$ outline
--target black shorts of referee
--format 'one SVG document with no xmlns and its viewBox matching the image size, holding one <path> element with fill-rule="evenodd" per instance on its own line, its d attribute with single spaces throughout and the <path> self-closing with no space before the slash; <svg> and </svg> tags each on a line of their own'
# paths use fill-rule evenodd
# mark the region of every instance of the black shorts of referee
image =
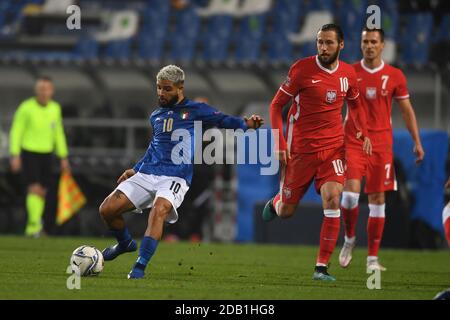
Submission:
<svg viewBox="0 0 450 320">
<path fill-rule="evenodd" d="M 34 184 L 39 184 L 47 189 L 50 186 L 54 156 L 54 153 L 44 153 L 30 152 L 23 149 L 21 153 L 22 167 L 22 171 L 25 182 L 27 186 Z"/>
</svg>

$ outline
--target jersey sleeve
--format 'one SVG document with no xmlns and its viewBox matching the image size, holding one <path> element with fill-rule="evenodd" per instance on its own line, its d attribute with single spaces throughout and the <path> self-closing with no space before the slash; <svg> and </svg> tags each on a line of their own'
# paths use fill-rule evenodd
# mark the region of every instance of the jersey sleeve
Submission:
<svg viewBox="0 0 450 320">
<path fill-rule="evenodd" d="M 280 87 L 280 90 L 289 96 L 292 97 L 296 96 L 297 94 L 300 90 L 300 75 L 301 75 L 299 63 L 295 63 L 290 69 L 288 73 L 288 75 L 286 79 Z"/>
<path fill-rule="evenodd" d="M 65 135 L 64 131 L 63 122 L 61 111 L 61 108 L 59 104 L 57 104 L 57 120 L 55 134 L 56 155 L 60 158 L 66 158 L 68 155 L 68 149 Z"/>
<path fill-rule="evenodd" d="M 229 129 L 240 129 L 247 130 L 248 128 L 243 118 L 227 115 L 220 111 L 206 104 L 202 104 L 197 114 L 196 120 L 200 120 L 204 123 L 206 127 L 215 127 Z"/>
<path fill-rule="evenodd" d="M 358 98 L 359 96 L 359 90 L 356 73 L 352 66 L 351 71 L 349 74 L 348 83 L 348 89 L 346 95 L 346 99 L 349 100 L 354 100 Z"/>
<path fill-rule="evenodd" d="M 15 113 L 13 119 L 12 125 L 10 131 L 10 155 L 14 156 L 18 156 L 21 150 L 22 138 L 24 130 L 26 126 L 26 104 L 22 103 L 18 108 Z"/>
<path fill-rule="evenodd" d="M 410 97 L 409 92 L 407 86 L 407 81 L 405 76 L 401 70 L 397 70 L 399 71 L 396 74 L 396 78 L 395 80 L 397 85 L 395 88 L 394 94 L 393 95 L 394 99 L 400 100 L 403 99 L 407 99 Z"/>
</svg>

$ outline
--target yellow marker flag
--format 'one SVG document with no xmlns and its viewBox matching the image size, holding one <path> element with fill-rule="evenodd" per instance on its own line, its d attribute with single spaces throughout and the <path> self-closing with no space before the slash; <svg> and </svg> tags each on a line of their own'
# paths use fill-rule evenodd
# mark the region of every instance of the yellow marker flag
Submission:
<svg viewBox="0 0 450 320">
<path fill-rule="evenodd" d="M 56 221 L 58 225 L 62 225 L 79 211 L 86 203 L 86 199 L 84 195 L 69 171 L 64 171 L 61 175 L 59 183 L 58 194 L 58 203 L 57 216 Z"/>
</svg>

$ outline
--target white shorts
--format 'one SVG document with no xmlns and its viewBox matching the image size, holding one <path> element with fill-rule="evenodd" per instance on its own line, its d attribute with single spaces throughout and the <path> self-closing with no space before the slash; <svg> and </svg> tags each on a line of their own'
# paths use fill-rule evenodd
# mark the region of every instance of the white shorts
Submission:
<svg viewBox="0 0 450 320">
<path fill-rule="evenodd" d="M 166 199 L 172 204 L 172 211 L 166 219 L 167 222 L 174 223 L 178 220 L 178 216 L 177 209 L 182 203 L 185 195 L 189 189 L 189 187 L 184 179 L 176 177 L 149 175 L 138 172 L 135 175 L 119 184 L 116 190 L 123 192 L 136 208 L 133 212 L 142 213 L 142 210 L 153 206 L 154 201 L 159 197 Z"/>
</svg>

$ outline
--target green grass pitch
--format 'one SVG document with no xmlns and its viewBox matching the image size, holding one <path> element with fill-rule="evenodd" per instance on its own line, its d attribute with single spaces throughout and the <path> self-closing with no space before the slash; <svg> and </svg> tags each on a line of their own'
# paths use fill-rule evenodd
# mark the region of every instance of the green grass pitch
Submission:
<svg viewBox="0 0 450 320">
<path fill-rule="evenodd" d="M 338 280 L 333 283 L 322 283 L 311 280 L 317 247 L 242 244 L 172 243 L 161 242 L 149 266 L 144 280 L 127 280 L 126 276 L 136 258 L 136 253 L 122 255 L 114 261 L 105 263 L 104 271 L 97 277 L 81 278 L 81 290 L 68 290 L 65 283 L 70 275 L 65 273 L 71 253 L 77 246 L 89 244 L 101 249 L 112 243 L 113 239 L 74 238 L 53 238 L 31 239 L 4 235 L 0 240 L 0 299 L 200 299 L 236 300 L 253 299 L 432 299 L 436 293 L 450 286 L 450 254 L 448 250 L 438 251 L 428 251 L 382 250 L 380 256 L 388 271 L 381 273 L 381 290 L 369 290 L 366 286 L 368 275 L 365 271 L 365 248 L 357 249 L 351 266 L 347 269 L 339 268 L 337 260 L 339 246 L 332 258 L 331 272 Z"/>
</svg>

